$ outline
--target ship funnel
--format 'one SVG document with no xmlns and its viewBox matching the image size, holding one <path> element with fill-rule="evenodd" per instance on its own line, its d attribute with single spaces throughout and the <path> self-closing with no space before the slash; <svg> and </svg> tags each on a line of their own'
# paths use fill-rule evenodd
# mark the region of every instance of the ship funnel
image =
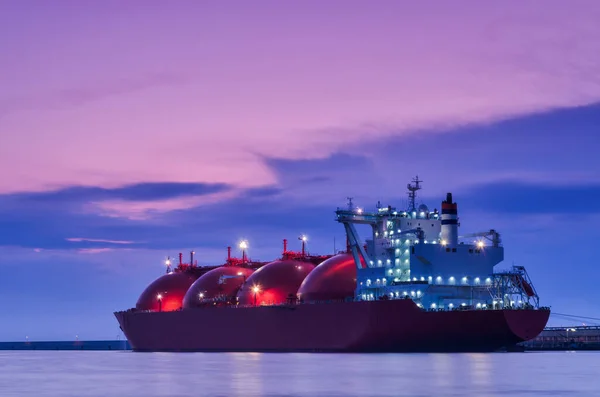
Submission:
<svg viewBox="0 0 600 397">
<path fill-rule="evenodd" d="M 442 202 L 441 221 L 441 240 L 447 244 L 447 245 L 454 246 L 458 244 L 458 227 L 457 204 L 453 202 L 452 193 L 447 193 L 446 200 Z"/>
</svg>

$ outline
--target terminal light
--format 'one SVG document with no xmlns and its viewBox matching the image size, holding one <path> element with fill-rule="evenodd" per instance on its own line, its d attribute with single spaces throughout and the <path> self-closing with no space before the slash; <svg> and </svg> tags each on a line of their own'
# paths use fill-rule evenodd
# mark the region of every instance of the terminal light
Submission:
<svg viewBox="0 0 600 397">
<path fill-rule="evenodd" d="M 483 241 L 479 241 L 478 240 L 477 245 L 479 248 L 483 248 L 484 247 L 484 243 Z"/>
<path fill-rule="evenodd" d="M 244 250 L 248 248 L 248 242 L 245 240 L 244 240 L 240 242 L 239 247 L 240 249 Z"/>
</svg>

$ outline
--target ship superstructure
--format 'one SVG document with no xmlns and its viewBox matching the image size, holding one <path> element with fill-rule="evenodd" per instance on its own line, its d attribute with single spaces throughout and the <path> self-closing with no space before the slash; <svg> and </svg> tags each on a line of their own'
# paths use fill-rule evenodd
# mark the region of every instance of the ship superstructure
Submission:
<svg viewBox="0 0 600 397">
<path fill-rule="evenodd" d="M 450 192 L 441 204 L 441 212 L 436 209 L 430 210 L 424 203 L 416 207 L 416 192 L 421 189 L 420 181 L 417 176 L 409 186 L 409 206 L 401 211 L 391 206 L 383 207 L 378 203 L 375 211 L 367 211 L 354 205 L 350 197 L 347 208 L 336 210 L 336 220 L 344 225 L 350 249 L 357 267 L 357 280 L 356 299 L 361 300 L 392 299 L 407 297 L 415 301 L 419 307 L 434 309 L 475 308 L 479 309 L 508 307 L 513 308 L 538 306 L 540 302 L 524 267 L 515 265 L 510 271 L 494 274 L 494 267 L 505 259 L 499 232 L 492 230 L 459 236 L 458 207 Z M 372 230 L 372 236 L 363 244 L 354 225 L 370 225 Z"/>
</svg>

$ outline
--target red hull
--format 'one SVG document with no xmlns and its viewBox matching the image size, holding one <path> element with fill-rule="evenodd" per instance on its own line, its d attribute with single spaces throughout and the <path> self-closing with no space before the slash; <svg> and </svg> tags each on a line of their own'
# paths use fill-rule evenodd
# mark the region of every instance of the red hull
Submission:
<svg viewBox="0 0 600 397">
<path fill-rule="evenodd" d="M 369 352 L 432 352 L 495 351 L 535 337 L 542 331 L 548 320 L 550 312 L 546 310 L 499 310 L 423 311 L 416 306 L 412 300 L 390 300 L 386 301 L 372 301 L 249 307 L 214 307 L 190 309 L 171 312 L 119 312 L 115 314 L 134 351 L 278 351 Z"/>
</svg>

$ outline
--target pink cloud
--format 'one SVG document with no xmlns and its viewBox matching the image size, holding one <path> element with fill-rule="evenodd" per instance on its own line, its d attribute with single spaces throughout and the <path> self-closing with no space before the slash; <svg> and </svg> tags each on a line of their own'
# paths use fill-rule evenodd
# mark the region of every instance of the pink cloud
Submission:
<svg viewBox="0 0 600 397">
<path fill-rule="evenodd" d="M 98 12 L 92 5 L 65 12 L 61 7 L 14 11 L 6 22 L 18 39 L 20 51 L 3 65 L 1 102 L 12 106 L 0 121 L 0 130 L 5 131 L 0 146 L 0 192 L 39 190 L 73 184 L 113 186 L 146 181 L 222 182 L 244 187 L 270 185 L 278 180 L 262 160 L 265 155 L 296 159 L 322 157 L 353 143 L 409 133 L 414 130 L 486 122 L 550 109 L 583 105 L 600 101 L 599 67 L 600 5 L 597 1 L 505 3 L 469 1 L 431 5 L 395 2 L 366 3 L 345 1 L 338 3 L 274 3 L 268 7 L 240 2 L 233 13 L 228 6 L 191 3 L 153 8 L 142 13 L 138 9 L 125 7 L 118 12 Z M 159 71 L 169 71 L 168 76 L 186 76 L 183 84 L 146 83 Z M 98 208 L 117 215 L 129 203 L 99 203 Z M 137 203 L 124 211 L 145 213 L 154 206 Z M 13 40 L 0 41 L 0 51 L 13 54 Z M 26 107 L 12 104 L 36 103 L 35 114 Z M 186 203 L 170 201 L 163 208 L 175 208 Z M 62 105 L 43 107 L 54 100 Z M 34 26 L 24 22 L 38 20 Z"/>
<path fill-rule="evenodd" d="M 233 198 L 241 193 L 237 190 L 227 190 L 229 191 L 220 192 L 198 196 L 193 196 L 179 197 L 161 200 L 138 201 L 128 200 L 110 200 L 91 202 L 85 206 L 85 211 L 109 217 L 122 218 L 127 218 L 133 220 L 145 220 L 157 215 L 172 211 L 197 207 L 217 203 L 221 201 Z"/>
<path fill-rule="evenodd" d="M 106 248 L 86 248 L 78 249 L 77 252 L 84 254 L 97 254 L 115 251 L 116 250 L 112 248 L 108 248 L 104 247 Z"/>
<path fill-rule="evenodd" d="M 134 241 L 122 240 L 113 240 L 103 239 L 83 238 L 66 238 L 67 241 L 74 242 L 99 242 L 103 243 L 120 244 L 131 244 L 135 243 Z"/>
</svg>

